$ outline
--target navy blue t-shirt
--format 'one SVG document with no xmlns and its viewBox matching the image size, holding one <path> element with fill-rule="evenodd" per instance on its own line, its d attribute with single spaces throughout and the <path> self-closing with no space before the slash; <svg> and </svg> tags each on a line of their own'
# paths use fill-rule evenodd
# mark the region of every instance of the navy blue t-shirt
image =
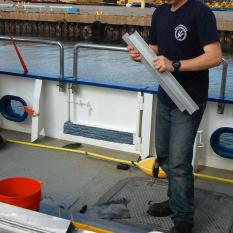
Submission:
<svg viewBox="0 0 233 233">
<path fill-rule="evenodd" d="M 159 49 L 159 54 L 164 56 L 171 60 L 182 60 L 194 58 L 204 53 L 203 47 L 213 42 L 219 41 L 219 35 L 217 31 L 215 16 L 209 8 L 202 3 L 195 0 L 188 0 L 184 5 L 174 12 L 171 11 L 171 6 L 168 4 L 164 4 L 156 9 L 152 17 L 152 21 L 149 36 L 149 44 L 157 45 Z M 178 81 L 197 104 L 206 101 L 208 97 L 209 75 L 208 70 L 201 70 L 203 71 L 181 72 L 174 72 L 173 74 Z M 170 106 L 175 106 L 171 99 L 168 96 L 161 87 L 159 87 L 158 96 L 163 103 Z"/>
</svg>

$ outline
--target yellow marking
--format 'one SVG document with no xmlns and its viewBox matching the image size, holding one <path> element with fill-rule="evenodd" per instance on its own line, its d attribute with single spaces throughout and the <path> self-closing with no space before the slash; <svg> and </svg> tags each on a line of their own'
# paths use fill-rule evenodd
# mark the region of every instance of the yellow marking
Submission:
<svg viewBox="0 0 233 233">
<path fill-rule="evenodd" d="M 233 183 L 233 180 L 232 179 L 228 179 L 214 176 L 211 176 L 203 174 L 198 173 L 194 173 L 194 176 L 197 177 L 208 179 L 214 180 L 222 182 Z"/>
<path fill-rule="evenodd" d="M 131 165 L 133 164 L 132 161 L 124 160 L 115 158 L 108 156 L 102 155 L 95 153 L 85 151 L 81 150 L 65 148 L 60 147 L 52 146 L 41 144 L 32 143 L 23 141 L 9 140 L 7 140 L 7 142 L 24 145 L 41 148 L 47 149 L 51 149 L 55 150 L 71 152 L 83 154 L 88 156 L 95 157 L 101 159 L 107 160 L 115 162 L 123 163 L 126 164 Z M 135 165 L 137 165 L 137 162 L 134 162 Z"/>
<path fill-rule="evenodd" d="M 104 230 L 106 229 L 97 228 L 93 226 L 88 225 L 74 221 L 72 221 L 72 223 L 74 226 L 75 227 L 78 229 L 86 230 L 91 231 L 98 233 L 113 233 L 112 231 Z"/>
</svg>

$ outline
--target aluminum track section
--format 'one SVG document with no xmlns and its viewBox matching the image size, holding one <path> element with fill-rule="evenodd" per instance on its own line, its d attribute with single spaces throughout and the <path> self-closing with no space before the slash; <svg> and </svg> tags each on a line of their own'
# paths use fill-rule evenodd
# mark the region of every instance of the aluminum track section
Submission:
<svg viewBox="0 0 233 233">
<path fill-rule="evenodd" d="M 165 72 L 161 73 L 156 70 L 153 65 L 153 58 L 157 56 L 154 52 L 147 44 L 137 31 L 135 31 L 131 36 L 127 33 L 122 37 L 125 42 L 129 45 L 134 47 L 134 48 L 138 50 L 142 57 L 142 61 L 143 63 L 146 67 L 156 79 L 157 80 L 159 84 L 173 101 L 180 110 L 181 111 L 187 110 L 190 115 L 194 112 L 200 108 L 197 105 L 188 94 L 175 78 L 170 72 Z"/>
<path fill-rule="evenodd" d="M 63 219 L 44 214 L 29 210 L 21 208 L 0 202 L 0 232 L 8 232 L 17 233 L 26 232 L 30 233 L 34 232 L 41 233 L 67 233 L 69 227 L 71 222 L 68 220 Z"/>
</svg>

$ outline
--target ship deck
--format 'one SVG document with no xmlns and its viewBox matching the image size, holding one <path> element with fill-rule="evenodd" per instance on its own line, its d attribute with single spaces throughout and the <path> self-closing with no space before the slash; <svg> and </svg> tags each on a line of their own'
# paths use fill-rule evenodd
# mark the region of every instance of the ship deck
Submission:
<svg viewBox="0 0 233 233">
<path fill-rule="evenodd" d="M 115 185 L 119 182 L 128 178 L 142 179 L 148 177 L 135 167 L 132 167 L 128 170 L 120 170 L 116 168 L 116 163 L 100 160 L 76 153 L 47 149 L 37 148 L 23 145 L 19 145 L 12 143 L 7 143 L 5 147 L 1 149 L 0 158 L 0 176 L 2 179 L 7 177 L 22 176 L 31 177 L 40 180 L 43 184 L 43 192 L 44 196 L 51 196 L 56 198 L 61 201 L 65 206 L 67 203 L 68 211 L 79 212 L 83 206 L 91 207 Z M 220 182 L 219 181 L 195 178 L 195 188 L 221 193 L 233 197 L 233 187 L 232 183 Z M 120 157 L 131 160 L 135 155 L 114 151 L 107 150 L 81 145 L 80 150 L 85 150 L 108 155 Z M 204 167 L 200 167 L 201 173 L 224 178 L 232 179 L 232 171 L 223 170 Z M 29 141 L 29 135 L 22 133 L 17 133 L 12 131 L 0 130 L 1 135 L 8 139 L 14 140 Z M 44 137 L 36 143 L 61 147 L 71 142 Z"/>
</svg>

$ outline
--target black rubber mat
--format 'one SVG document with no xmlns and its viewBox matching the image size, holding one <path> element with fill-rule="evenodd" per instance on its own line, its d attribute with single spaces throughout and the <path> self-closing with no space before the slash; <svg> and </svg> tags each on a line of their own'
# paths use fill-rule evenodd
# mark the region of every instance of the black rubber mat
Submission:
<svg viewBox="0 0 233 233">
<path fill-rule="evenodd" d="M 167 233 L 173 225 L 172 221 L 170 217 L 160 218 L 151 217 L 146 213 L 148 206 L 148 201 L 152 200 L 158 202 L 166 200 L 167 196 L 167 185 L 166 181 L 157 180 L 150 178 L 129 178 L 118 183 L 101 198 L 98 203 L 124 198 L 130 200 L 128 206 L 131 218 L 116 220 L 118 222 L 127 224 L 150 230 L 159 230 Z M 233 233 L 233 198 L 224 194 L 213 192 L 197 189 L 195 189 L 195 202 L 196 208 L 194 220 L 194 226 L 193 233 Z"/>
</svg>

